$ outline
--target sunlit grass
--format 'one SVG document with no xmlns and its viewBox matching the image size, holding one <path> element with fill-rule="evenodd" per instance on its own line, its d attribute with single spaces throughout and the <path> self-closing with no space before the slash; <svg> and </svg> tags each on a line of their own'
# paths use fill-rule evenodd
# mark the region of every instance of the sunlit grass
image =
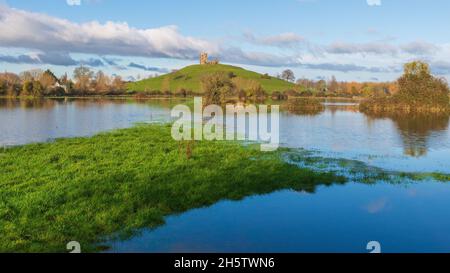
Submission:
<svg viewBox="0 0 450 273">
<path fill-rule="evenodd" d="M 182 89 L 189 90 L 195 93 L 202 93 L 201 84 L 201 79 L 206 75 L 217 72 L 232 73 L 237 77 L 249 80 L 254 80 L 261 84 L 263 89 L 270 94 L 274 91 L 283 91 L 295 88 L 295 84 L 273 77 L 262 77 L 261 74 L 238 67 L 229 65 L 220 65 L 192 65 L 172 73 L 128 84 L 128 90 L 133 91 L 167 91 L 176 92 Z"/>
<path fill-rule="evenodd" d="M 105 133 L 89 138 L 60 139 L 50 143 L 21 146 L 0 151 L 0 235 L 0 252 L 63 252 L 68 241 L 79 241 L 85 251 L 97 251 L 96 244 L 112 237 L 130 235 L 139 228 L 154 227 L 163 224 L 165 216 L 186 211 L 193 208 L 211 205 L 223 199 L 238 200 L 250 195 L 268 193 L 282 189 L 292 189 L 302 191 L 314 191 L 318 184 L 344 183 L 345 179 L 329 173 L 310 171 L 284 162 L 280 152 L 263 153 L 253 146 L 244 146 L 237 142 L 203 142 L 191 143 L 191 153 L 187 154 L 186 144 L 173 141 L 170 135 L 170 128 L 166 125 L 143 125 L 132 128 Z"/>
</svg>

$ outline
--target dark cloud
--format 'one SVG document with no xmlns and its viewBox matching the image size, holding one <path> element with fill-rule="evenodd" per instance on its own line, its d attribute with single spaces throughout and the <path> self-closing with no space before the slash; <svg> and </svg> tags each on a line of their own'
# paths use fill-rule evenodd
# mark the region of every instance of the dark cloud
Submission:
<svg viewBox="0 0 450 273">
<path fill-rule="evenodd" d="M 10 63 L 17 64 L 44 64 L 62 66 L 72 66 L 83 65 L 95 67 L 100 67 L 105 65 L 101 59 L 92 58 L 83 60 L 76 60 L 71 57 L 70 54 L 57 52 L 50 53 L 40 53 L 33 56 L 23 54 L 18 56 L 6 55 L 0 55 L 0 62 Z"/>
<path fill-rule="evenodd" d="M 104 64 L 102 60 L 94 58 L 92 58 L 88 59 L 79 61 L 79 64 L 87 66 L 96 67 L 100 67 L 104 66 Z"/>
<path fill-rule="evenodd" d="M 118 66 L 117 62 L 121 60 L 114 58 L 102 57 L 102 60 L 107 64 L 111 66 Z"/>
<path fill-rule="evenodd" d="M 60 53 L 56 52 L 58 53 L 47 53 L 39 54 L 37 55 L 41 63 L 46 64 L 56 65 L 63 66 L 73 66 L 78 65 L 78 62 L 72 58 L 69 54 L 65 53 Z"/>
<path fill-rule="evenodd" d="M 165 68 L 153 67 L 149 67 L 144 65 L 138 64 L 132 62 L 132 63 L 129 64 L 128 67 L 133 68 L 140 69 L 145 71 L 149 71 L 163 73 L 168 73 L 169 71 L 169 69 Z"/>
<path fill-rule="evenodd" d="M 278 35 L 257 37 L 251 32 L 244 33 L 244 37 L 246 40 L 248 42 L 259 45 L 270 46 L 284 48 L 294 48 L 299 46 L 306 42 L 305 38 L 297 34 L 289 32 L 290 33 L 283 33 Z"/>
<path fill-rule="evenodd" d="M 343 64 L 325 63 L 321 63 L 319 64 L 302 64 L 302 68 L 303 67 L 310 69 L 317 69 L 331 71 L 335 71 L 347 73 L 348 72 L 362 72 L 381 73 L 398 72 L 400 68 L 390 67 L 386 68 L 382 67 L 368 67 L 351 64 Z"/>
<path fill-rule="evenodd" d="M 17 64 L 37 64 L 41 63 L 39 59 L 36 59 L 31 57 L 27 55 L 12 56 L 6 55 L 0 55 L 0 62 L 10 63 Z"/>
<path fill-rule="evenodd" d="M 325 50 L 326 52 L 334 54 L 355 54 L 359 53 L 366 54 L 389 54 L 393 55 L 398 53 L 398 49 L 394 46 L 386 43 L 377 43 L 379 42 L 371 43 L 363 43 L 365 44 L 352 43 L 336 42 L 326 47 Z"/>
</svg>

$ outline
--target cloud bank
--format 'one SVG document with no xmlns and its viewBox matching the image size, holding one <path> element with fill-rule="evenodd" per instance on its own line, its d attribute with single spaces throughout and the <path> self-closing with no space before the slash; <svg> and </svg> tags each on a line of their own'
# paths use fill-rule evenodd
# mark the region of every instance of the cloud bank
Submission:
<svg viewBox="0 0 450 273">
<path fill-rule="evenodd" d="M 107 22 L 103 24 L 95 21 L 80 24 L 38 13 L 29 12 L 15 9 L 0 5 L 0 40 L 3 46 L 29 48 L 45 51 L 56 52 L 64 51 L 68 52 L 107 55 L 154 57 L 163 57 L 185 59 L 192 59 L 197 58 L 198 52 L 206 50 L 212 52 L 218 52 L 218 47 L 207 41 L 181 35 L 176 26 L 168 26 L 150 29 L 139 29 L 131 27 L 126 23 Z"/>
<path fill-rule="evenodd" d="M 252 47 L 262 48 L 268 51 L 249 51 L 240 46 L 233 46 L 232 40 L 217 42 L 192 37 L 181 34 L 177 26 L 165 26 L 157 28 L 134 28 L 123 22 L 107 22 L 103 23 L 96 21 L 78 23 L 39 13 L 25 11 L 0 5 L 0 39 L 2 47 L 25 49 L 36 53 L 12 56 L 0 55 L 0 62 L 19 64 L 47 64 L 65 66 L 72 66 L 82 64 L 93 66 L 111 66 L 123 70 L 130 68 L 165 73 L 166 69 L 130 62 L 120 65 L 116 63 L 116 59 L 103 57 L 112 56 L 179 59 L 186 60 L 197 60 L 199 52 L 206 51 L 213 57 L 219 58 L 222 62 L 269 67 L 299 67 L 326 71 L 384 73 L 396 72 L 401 68 L 401 64 L 412 59 L 422 58 L 435 64 L 437 72 L 443 73 L 449 71 L 447 63 L 437 62 L 450 54 L 450 45 L 436 45 L 421 40 L 403 44 L 394 44 L 389 41 L 378 41 L 362 43 L 336 42 L 324 45 L 314 44 L 302 36 L 292 32 L 263 36 L 254 34 L 250 32 L 244 33 L 244 41 Z M 90 54 L 98 57 L 81 60 L 76 60 L 71 57 L 72 53 Z M 370 5 L 379 5 L 382 1 L 370 1 Z M 70 4 L 77 5 L 79 1 L 71 0 Z M 238 39 L 242 43 L 242 36 Z"/>
<path fill-rule="evenodd" d="M 6 6 L 0 6 L 0 39 L 2 47 L 23 48 L 37 50 L 47 53 L 52 52 L 79 53 L 100 55 L 111 55 L 135 57 L 162 58 L 168 58 L 190 60 L 196 60 L 200 52 L 207 51 L 211 55 L 220 57 L 222 61 L 246 64 L 275 66 L 281 65 L 286 58 L 269 53 L 255 52 L 246 52 L 232 47 L 228 47 L 202 39 L 182 35 L 177 26 L 165 26 L 158 28 L 140 29 L 131 27 L 126 22 L 110 22 L 102 23 L 95 21 L 83 23 L 77 23 L 43 14 L 14 9 Z M 285 34 L 278 37 L 263 39 L 263 43 L 277 45 L 295 42 L 298 38 L 291 34 Z"/>
</svg>

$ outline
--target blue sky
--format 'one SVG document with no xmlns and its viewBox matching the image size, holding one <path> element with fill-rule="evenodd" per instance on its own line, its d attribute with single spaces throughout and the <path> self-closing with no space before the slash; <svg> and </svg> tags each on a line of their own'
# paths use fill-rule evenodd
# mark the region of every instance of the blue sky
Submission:
<svg viewBox="0 0 450 273">
<path fill-rule="evenodd" d="M 287 68 L 292 69 L 298 78 L 305 77 L 313 79 L 335 75 L 338 79 L 362 81 L 371 80 L 391 80 L 398 77 L 403 63 L 415 59 L 428 60 L 436 74 L 450 78 L 450 28 L 446 27 L 450 24 L 450 0 L 279 0 L 213 1 L 199 0 L 153 1 L 121 0 L 0 0 L 0 69 L 16 72 L 36 68 L 51 68 L 59 74 L 72 71 L 79 64 L 90 65 L 94 69 L 101 69 L 111 74 L 119 74 L 125 77 L 145 77 L 150 74 L 162 73 L 194 63 L 200 51 L 206 51 L 227 63 L 235 64 L 261 72 L 276 74 Z"/>
</svg>

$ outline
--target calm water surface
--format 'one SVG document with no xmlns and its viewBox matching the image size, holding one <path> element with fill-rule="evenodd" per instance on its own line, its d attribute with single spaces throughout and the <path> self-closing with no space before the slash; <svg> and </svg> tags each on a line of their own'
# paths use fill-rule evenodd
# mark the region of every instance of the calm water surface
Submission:
<svg viewBox="0 0 450 273">
<path fill-rule="evenodd" d="M 192 210 L 181 215 L 168 217 L 166 225 L 154 230 L 146 230 L 130 240 L 111 243 L 113 252 L 275 252 L 366 252 L 366 244 L 370 241 L 380 241 L 385 252 L 450 252 L 450 187 L 446 183 L 429 182 L 392 184 L 380 183 L 373 185 L 354 183 L 317 188 L 314 194 L 284 191 L 262 196 L 253 196 L 241 201 L 223 201 L 211 207 Z M 313 150 L 320 156 L 360 160 L 370 165 L 398 171 L 434 171 L 450 173 L 450 117 L 408 116 L 368 116 L 358 112 L 357 104 L 326 101 L 325 112 L 309 114 L 296 114 L 284 112 L 281 118 L 281 140 L 284 146 Z M 171 107 L 181 101 L 157 100 L 139 102 L 120 99 L 109 100 L 101 99 L 21 100 L 0 99 L 0 146 L 7 146 L 46 141 L 62 137 L 89 136 L 101 131 L 129 127 L 136 123 L 168 121 Z"/>
</svg>

